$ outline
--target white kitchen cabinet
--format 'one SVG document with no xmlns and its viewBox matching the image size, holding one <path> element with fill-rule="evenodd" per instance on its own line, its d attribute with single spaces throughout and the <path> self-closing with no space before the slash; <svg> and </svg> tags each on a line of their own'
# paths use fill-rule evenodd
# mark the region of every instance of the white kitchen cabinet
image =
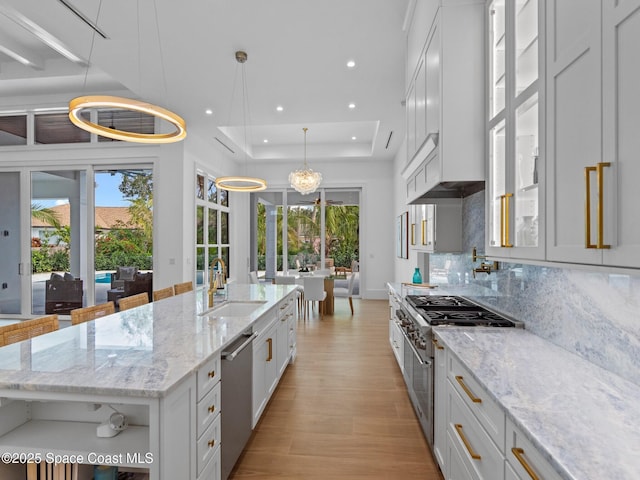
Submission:
<svg viewBox="0 0 640 480">
<path fill-rule="evenodd" d="M 410 246 L 413 250 L 434 253 L 453 253 L 462 251 L 462 199 L 433 199 L 431 204 L 415 204 L 411 206 Z"/>
<path fill-rule="evenodd" d="M 560 480 L 560 476 L 544 457 L 524 435 L 516 425 L 508 418 L 506 428 L 506 458 L 507 460 L 505 472 L 506 476 L 505 480 L 529 480 L 533 478 L 537 478 L 547 480 Z"/>
<path fill-rule="evenodd" d="M 460 192 L 451 193 L 462 182 L 472 182 L 475 186 L 467 194 L 480 190 L 484 180 L 484 146 L 483 129 L 484 123 L 483 80 L 483 1 L 458 2 L 442 0 L 434 3 L 439 5 L 429 32 L 424 38 L 423 47 L 419 56 L 409 52 L 407 62 L 416 61 L 407 67 L 410 74 L 406 98 L 407 128 L 407 164 L 401 173 L 407 184 L 407 204 L 424 195 L 430 195 L 434 198 L 460 196 Z"/>
<path fill-rule="evenodd" d="M 264 320 L 260 321 L 259 334 L 253 342 L 253 384 L 252 389 L 253 413 L 252 428 L 254 428 L 263 412 L 272 393 L 275 389 L 278 379 L 278 368 L 276 356 L 277 348 L 277 333 L 279 325 L 276 311 L 266 313 Z"/>
<path fill-rule="evenodd" d="M 640 97 L 637 93 L 640 71 L 636 47 L 640 41 L 640 0 L 629 0 L 622 2 L 588 0 L 577 2 L 549 0 L 547 19 L 549 36 L 547 49 L 548 119 L 547 125 L 548 157 L 548 217 L 547 256 L 549 260 L 599 265 L 640 268 L 640 224 L 637 220 L 636 203 L 637 180 L 640 176 L 640 163 L 637 158 L 640 144 L 637 128 L 640 123 Z"/>
<path fill-rule="evenodd" d="M 445 478 L 448 478 L 447 471 L 448 464 L 446 460 L 447 448 L 447 434 L 446 436 L 448 414 L 447 411 L 447 353 L 445 347 L 439 343 L 436 336 L 434 336 L 434 421 L 434 438 L 433 453 Z"/>
<path fill-rule="evenodd" d="M 502 0 L 493 0 L 487 3 L 487 54 L 488 140 L 488 163 L 486 197 L 487 213 L 486 226 L 486 251 L 492 258 L 545 260 L 544 228 L 544 157 L 542 123 L 544 117 L 543 100 L 544 92 L 538 79 L 541 71 L 540 52 L 544 43 L 544 30 L 543 11 L 537 0 L 520 0 L 513 2 Z"/>
<path fill-rule="evenodd" d="M 275 346 L 276 350 L 276 358 L 278 369 L 278 377 L 280 377 L 288 365 L 291 353 L 290 344 L 290 338 L 291 318 L 295 316 L 296 300 L 295 295 L 290 295 L 280 302 L 278 314 L 278 322 Z"/>
<path fill-rule="evenodd" d="M 404 347 L 404 336 L 397 320 L 396 312 L 400 307 L 400 300 L 390 288 L 388 292 L 389 298 L 389 342 L 397 362 L 402 372 L 403 369 Z"/>
</svg>

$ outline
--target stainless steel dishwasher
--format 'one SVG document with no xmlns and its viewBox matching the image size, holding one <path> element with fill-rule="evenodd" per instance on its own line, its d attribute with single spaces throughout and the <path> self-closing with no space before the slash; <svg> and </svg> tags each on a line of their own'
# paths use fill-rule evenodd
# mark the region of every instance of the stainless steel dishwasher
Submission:
<svg viewBox="0 0 640 480">
<path fill-rule="evenodd" d="M 249 329 L 226 349 L 221 353 L 222 363 L 221 400 L 222 409 L 221 414 L 221 471 L 223 480 L 227 479 L 251 434 L 252 412 L 252 364 L 253 352 L 252 343 L 257 334 Z"/>
</svg>

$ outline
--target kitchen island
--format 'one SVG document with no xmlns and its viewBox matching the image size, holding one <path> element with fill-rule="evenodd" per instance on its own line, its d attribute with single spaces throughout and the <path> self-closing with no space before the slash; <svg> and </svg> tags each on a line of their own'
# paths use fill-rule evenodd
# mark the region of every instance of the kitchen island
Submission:
<svg viewBox="0 0 640 480">
<path fill-rule="evenodd" d="M 265 318 L 277 318 L 284 305 L 295 304 L 296 287 L 292 285 L 251 285 L 229 284 L 227 288 L 227 305 L 208 311 L 206 290 L 197 290 L 0 348 L 0 451 L 16 461 L 0 467 L 0 477 L 4 479 L 24 478 L 24 460 L 47 461 L 54 458 L 65 463 L 104 464 L 146 473 L 151 480 L 216 478 L 219 467 L 211 454 L 219 450 L 219 414 L 220 352 L 228 345 Z M 112 438 L 100 438 L 95 434 L 99 424 L 109 420 L 114 411 L 125 413 L 130 426 Z"/>
<path fill-rule="evenodd" d="M 525 464 L 540 478 L 574 480 L 613 478 L 621 480 L 637 479 L 640 471 L 640 433 L 637 428 L 637 421 L 640 416 L 640 387 L 588 362 L 537 336 L 520 329 L 460 328 L 435 328 L 435 338 L 447 356 L 444 375 L 436 379 L 437 387 L 449 390 L 443 413 L 447 418 L 448 460 L 444 470 L 469 471 L 469 478 L 533 478 L 523 469 Z M 492 451 L 497 453 L 495 465 L 500 471 L 482 472 L 491 462 Z"/>
</svg>

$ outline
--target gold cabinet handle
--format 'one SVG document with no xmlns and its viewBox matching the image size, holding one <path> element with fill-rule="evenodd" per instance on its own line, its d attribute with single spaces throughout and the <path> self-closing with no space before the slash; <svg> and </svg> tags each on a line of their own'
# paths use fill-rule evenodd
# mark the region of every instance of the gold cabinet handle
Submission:
<svg viewBox="0 0 640 480">
<path fill-rule="evenodd" d="M 482 403 L 482 399 L 474 395 L 472 391 L 469 388 L 464 382 L 462 376 L 455 376 L 455 378 L 465 392 L 474 403 Z"/>
<path fill-rule="evenodd" d="M 212 405 L 207 408 L 209 409 L 207 409 L 209 413 L 213 413 L 215 410 L 215 405 Z"/>
<path fill-rule="evenodd" d="M 441 350 L 445 350 L 443 349 L 445 348 L 438 344 L 438 340 L 436 338 L 432 338 L 432 342 L 434 345 L 436 349 Z"/>
<path fill-rule="evenodd" d="M 610 162 L 600 162 L 596 165 L 598 193 L 598 197 L 597 220 L 598 218 L 597 245 L 597 249 L 608 249 L 612 246 L 604 244 L 604 182 L 603 178 L 604 176 L 603 167 L 610 167 Z"/>
<path fill-rule="evenodd" d="M 426 228 L 427 220 L 422 220 L 421 225 L 421 239 L 422 245 L 427 245 L 426 240 Z"/>
<path fill-rule="evenodd" d="M 511 450 L 514 455 L 519 462 L 526 471 L 532 480 L 539 480 L 539 478 L 528 463 L 524 457 L 524 450 L 521 448 L 513 447 Z"/>
<path fill-rule="evenodd" d="M 412 223 L 411 226 L 411 245 L 415 245 L 415 223 Z"/>
<path fill-rule="evenodd" d="M 268 357 L 266 361 L 269 362 L 271 361 L 273 357 L 272 354 L 272 338 L 268 338 L 267 340 L 268 346 Z"/>
<path fill-rule="evenodd" d="M 505 197 L 504 220 L 505 227 L 504 228 L 505 236 L 504 234 L 505 240 L 503 246 L 507 248 L 511 248 L 514 246 L 510 242 L 510 233 L 509 235 L 510 229 L 509 223 L 510 215 L 510 199 L 514 195 L 511 193 L 507 193 L 503 196 Z"/>
<path fill-rule="evenodd" d="M 214 439 L 207 441 L 207 444 L 209 448 L 213 448 L 215 444 L 215 440 Z"/>
<path fill-rule="evenodd" d="M 215 370 L 213 370 L 208 372 L 208 377 L 211 378 L 215 377 Z"/>
<path fill-rule="evenodd" d="M 590 249 L 608 249 L 612 247 L 604 243 L 604 175 L 603 168 L 611 166 L 610 162 L 600 162 L 595 166 L 588 166 L 584 168 L 585 178 L 585 248 Z M 598 195 L 597 212 L 597 241 L 595 245 L 591 241 L 591 191 L 590 174 L 596 171 L 596 178 Z"/>
<path fill-rule="evenodd" d="M 589 249 L 593 249 L 597 248 L 595 244 L 591 243 L 591 196 L 590 173 L 596 171 L 596 167 L 589 166 L 584 168 L 585 180 L 585 190 L 586 194 L 585 199 L 585 248 Z"/>
<path fill-rule="evenodd" d="M 455 424 L 454 426 L 456 430 L 464 445 L 472 459 L 481 460 L 481 456 L 475 452 L 475 451 L 471 446 L 469 442 L 463 432 L 463 428 L 461 424 Z"/>
</svg>

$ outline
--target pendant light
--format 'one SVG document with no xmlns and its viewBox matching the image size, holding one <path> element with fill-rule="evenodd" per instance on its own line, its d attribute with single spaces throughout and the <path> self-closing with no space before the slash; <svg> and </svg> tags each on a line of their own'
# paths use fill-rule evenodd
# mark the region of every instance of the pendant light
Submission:
<svg viewBox="0 0 640 480">
<path fill-rule="evenodd" d="M 98 95 L 76 97 L 69 102 L 69 120 L 78 127 L 91 133 L 117 140 L 140 143 L 148 143 L 159 144 L 176 142 L 184 139 L 187 133 L 185 121 L 178 115 L 166 109 L 149 103 L 122 97 Z M 173 127 L 173 131 L 166 133 L 156 133 L 148 134 L 115 129 L 92 122 L 81 114 L 85 109 L 106 109 L 113 108 L 138 112 L 150 115 L 165 121 Z M 94 46 L 96 31 L 94 30 L 85 78 L 85 87 Z M 158 38 L 160 38 L 158 24 L 156 11 L 156 27 Z M 138 36 L 140 31 L 139 12 L 138 13 Z M 102 6 L 102 0 L 101 0 L 98 9 L 98 17 Z M 164 78 L 164 64 L 163 66 L 163 82 Z M 99 21 L 96 17 L 96 26 Z M 140 51 L 140 43 L 137 50 Z M 162 63 L 162 53 L 160 57 Z"/>
<path fill-rule="evenodd" d="M 253 192 L 265 190 L 267 187 L 266 181 L 260 178 L 244 176 L 225 176 L 216 178 L 215 183 L 217 188 L 230 191 L 247 192 Z M 247 90 L 245 69 L 244 65 L 248 57 L 246 52 L 238 50 L 235 54 L 235 59 L 241 65 L 242 97 L 242 111 L 244 130 L 244 136 L 245 168 L 247 161 L 247 152 L 248 148 L 247 135 L 247 126 L 246 113 L 248 109 L 248 95 Z"/>
<path fill-rule="evenodd" d="M 314 172 L 307 164 L 306 155 L 306 137 L 308 128 L 303 128 L 304 134 L 304 164 L 302 168 L 291 172 L 289 175 L 290 186 L 303 195 L 315 192 L 322 180 L 322 174 L 318 172 Z"/>
</svg>

